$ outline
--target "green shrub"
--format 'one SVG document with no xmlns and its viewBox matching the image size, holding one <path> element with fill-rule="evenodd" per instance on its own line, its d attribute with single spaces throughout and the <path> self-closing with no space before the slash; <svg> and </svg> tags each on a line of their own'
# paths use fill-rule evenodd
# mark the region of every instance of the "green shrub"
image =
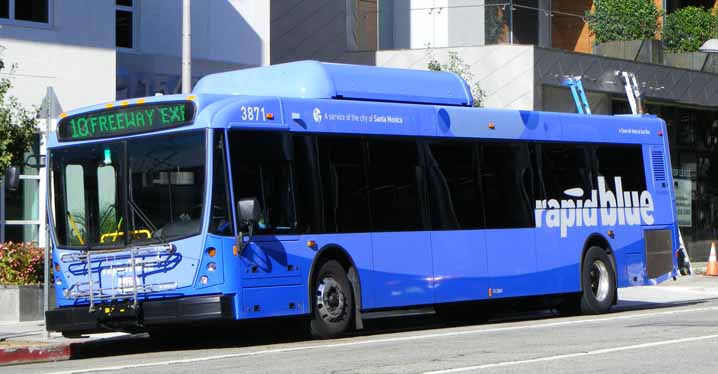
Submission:
<svg viewBox="0 0 718 374">
<path fill-rule="evenodd" d="M 710 11 L 705 10 L 700 7 L 689 6 L 677 10 L 671 13 L 667 16 L 663 32 L 663 37 L 664 45 L 667 50 L 675 52 L 696 52 L 705 41 L 718 36 L 718 17 L 712 15 Z"/>
<path fill-rule="evenodd" d="M 591 12 L 586 12 L 587 21 L 591 32 L 595 37 L 595 44 L 610 41 L 621 41 L 651 39 L 655 38 L 658 25 L 658 17 L 662 16 L 662 11 L 658 10 L 652 0 L 594 0 L 595 10 Z"/>
<path fill-rule="evenodd" d="M 448 51 L 448 63 L 442 64 L 434 57 L 432 53 L 427 66 L 428 69 L 434 71 L 445 71 L 452 72 L 456 74 L 466 81 L 470 88 L 474 100 L 473 107 L 481 107 L 486 96 L 485 92 L 481 89 L 479 82 L 474 82 L 474 78 L 473 74 L 470 70 L 471 66 L 463 61 L 455 51 Z"/>
<path fill-rule="evenodd" d="M 35 131 L 36 121 L 35 117 L 37 113 L 36 109 L 31 110 L 25 109 L 21 104 L 17 98 L 10 93 L 13 86 L 10 79 L 13 75 L 15 66 L 6 67 L 4 61 L 0 57 L 0 176 L 2 176 L 8 166 L 20 163 L 24 154 L 27 150 L 32 141 Z M 0 46 L 0 56 L 4 50 L 4 47 Z"/>
<path fill-rule="evenodd" d="M 30 243 L 18 243 L 8 242 L 3 244 L 0 243 L 0 284 L 7 285 L 28 285 L 39 284 L 43 282 L 44 250 Z"/>
</svg>

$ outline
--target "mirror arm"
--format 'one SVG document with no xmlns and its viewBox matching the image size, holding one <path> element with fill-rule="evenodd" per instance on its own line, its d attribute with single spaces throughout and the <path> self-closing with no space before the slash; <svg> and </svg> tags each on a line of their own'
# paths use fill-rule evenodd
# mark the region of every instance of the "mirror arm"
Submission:
<svg viewBox="0 0 718 374">
<path fill-rule="evenodd" d="M 249 221 L 247 225 L 248 227 L 247 232 L 248 230 L 247 237 L 248 239 L 246 243 L 244 241 L 244 235 L 243 231 L 240 230 L 238 234 L 237 243 L 238 252 L 239 256 L 241 256 L 244 249 L 249 242 L 251 242 L 253 234 L 254 226 L 253 222 Z"/>
</svg>

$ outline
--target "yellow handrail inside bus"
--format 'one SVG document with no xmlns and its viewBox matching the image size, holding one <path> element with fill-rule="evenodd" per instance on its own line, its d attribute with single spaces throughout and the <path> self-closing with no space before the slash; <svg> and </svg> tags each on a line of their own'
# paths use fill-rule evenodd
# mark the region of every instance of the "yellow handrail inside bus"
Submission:
<svg viewBox="0 0 718 374">
<path fill-rule="evenodd" d="M 68 216 L 71 227 L 72 228 L 75 235 L 79 241 L 81 245 L 84 245 L 84 241 L 75 222 L 73 215 L 68 211 L 67 212 L 67 216 Z"/>
<path fill-rule="evenodd" d="M 123 217 L 121 217 L 117 224 L 116 229 L 114 233 L 108 233 L 101 236 L 100 241 L 102 243 L 104 243 L 104 237 L 107 236 L 112 235 L 113 237 L 112 242 L 115 242 L 119 234 L 119 230 L 123 220 Z"/>
<path fill-rule="evenodd" d="M 124 232 L 119 232 L 115 231 L 117 232 L 113 232 L 102 234 L 100 238 L 100 243 L 104 243 L 105 239 L 108 237 L 112 236 L 114 241 L 116 240 L 118 236 L 120 237 L 124 235 Z M 151 238 L 151 232 L 147 229 L 138 229 L 140 230 L 136 230 L 130 231 L 130 234 L 133 235 L 144 234 L 148 240 Z"/>
</svg>

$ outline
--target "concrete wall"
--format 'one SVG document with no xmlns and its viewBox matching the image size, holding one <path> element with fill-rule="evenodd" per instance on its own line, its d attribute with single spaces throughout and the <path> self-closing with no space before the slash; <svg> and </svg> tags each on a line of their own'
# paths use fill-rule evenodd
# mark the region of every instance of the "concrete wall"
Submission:
<svg viewBox="0 0 718 374">
<path fill-rule="evenodd" d="M 448 46 L 454 47 L 483 45 L 485 41 L 485 0 L 449 0 L 448 18 Z"/>
<path fill-rule="evenodd" d="M 269 58 L 269 1 L 221 0 L 207 1 L 192 1 L 192 51 L 193 59 L 213 61 L 251 66 L 267 65 Z M 137 54 L 171 56 L 179 58 L 181 54 L 182 1 L 172 0 L 153 0 L 151 1 L 139 1 L 135 18 L 139 23 L 138 37 L 135 42 Z"/>
<path fill-rule="evenodd" d="M 17 68 L 12 79 L 14 88 L 13 92 L 25 106 L 40 106 L 45 95 L 47 86 L 53 86 L 62 110 L 68 110 L 104 101 L 114 100 L 115 94 L 115 28 L 107 26 L 114 20 L 115 2 L 106 1 L 86 0 L 56 1 L 50 2 L 55 6 L 50 11 L 50 24 L 25 25 L 19 26 L 0 22 L 0 43 L 5 49 L 1 56 L 7 66 L 16 63 Z"/>
<path fill-rule="evenodd" d="M 206 74 L 269 64 L 270 3 L 266 1 L 222 0 L 192 2 L 192 74 L 194 83 Z M 139 1 L 135 8 L 136 36 L 132 50 L 119 49 L 117 53 L 117 98 L 145 96 L 161 93 L 178 93 L 181 85 L 181 52 L 182 2 L 175 0 Z"/>
<path fill-rule="evenodd" d="M 347 0 L 274 0 L 270 2 L 270 26 L 271 44 L 270 60 L 271 64 L 307 59 L 312 59 L 326 61 L 334 61 L 347 51 Z"/>
<path fill-rule="evenodd" d="M 529 110 L 534 109 L 534 46 L 506 45 L 489 46 L 403 50 L 397 51 L 379 51 L 375 53 L 349 53 L 340 61 L 349 63 L 372 64 L 379 66 L 425 69 L 432 55 L 441 62 L 446 62 L 449 51 L 455 51 L 463 61 L 471 66 L 471 72 L 486 94 L 484 107 L 497 108 L 524 109 Z"/>
</svg>

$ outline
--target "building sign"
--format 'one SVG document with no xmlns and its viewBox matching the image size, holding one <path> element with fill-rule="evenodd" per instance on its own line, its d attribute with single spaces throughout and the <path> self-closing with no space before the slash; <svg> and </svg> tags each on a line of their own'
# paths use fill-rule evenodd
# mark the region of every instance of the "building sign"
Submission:
<svg viewBox="0 0 718 374">
<path fill-rule="evenodd" d="M 675 184 L 676 207 L 677 215 L 677 220 L 680 227 L 692 227 L 692 201 L 691 197 L 692 183 L 690 179 L 681 179 L 677 178 L 674 180 Z"/>
<path fill-rule="evenodd" d="M 181 101 L 179 102 L 161 102 L 138 105 L 117 107 L 109 109 L 73 115 L 61 119 L 57 126 L 57 133 L 59 141 L 70 141 L 105 138 L 155 131 L 191 124 L 195 114 L 195 105 L 190 101 Z"/>
</svg>

